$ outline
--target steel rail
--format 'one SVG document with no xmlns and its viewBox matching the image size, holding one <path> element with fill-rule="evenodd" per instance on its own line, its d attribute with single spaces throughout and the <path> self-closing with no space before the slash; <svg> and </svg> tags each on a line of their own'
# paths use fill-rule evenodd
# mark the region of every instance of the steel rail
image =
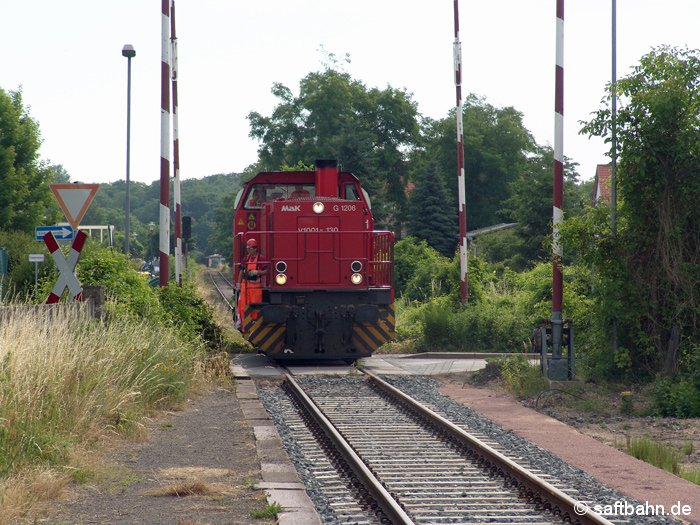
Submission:
<svg viewBox="0 0 700 525">
<path fill-rule="evenodd" d="M 214 272 L 210 271 L 208 272 L 207 272 L 216 290 L 219 294 L 230 310 L 232 311 L 234 310 L 234 306 L 228 300 L 225 295 L 217 284 L 213 276 Z M 230 284 L 228 280 L 224 277 L 222 276 L 226 282 Z"/>
<path fill-rule="evenodd" d="M 589 525 L 614 525 L 610 521 L 591 510 L 586 504 L 575 500 L 549 483 L 519 465 L 485 443 L 431 410 L 369 371 L 362 370 L 375 385 L 392 397 L 399 400 L 402 404 L 429 421 L 441 430 L 445 431 L 450 437 L 478 456 L 482 460 L 515 481 L 519 487 L 524 487 L 532 499 L 541 501 L 545 507 L 549 507 L 554 512 L 560 514 L 563 519 L 568 519 L 572 524 Z"/>
<path fill-rule="evenodd" d="M 372 472 L 343 437 L 289 373 L 285 373 L 285 384 L 316 422 L 331 441 L 351 469 L 362 483 L 384 513 L 391 521 L 393 525 L 414 525 L 414 522 L 374 475 Z"/>
<path fill-rule="evenodd" d="M 224 275 L 225 274 L 218 270 L 217 269 L 217 273 L 222 280 L 229 286 L 233 289 L 234 287 L 233 283 Z"/>
</svg>

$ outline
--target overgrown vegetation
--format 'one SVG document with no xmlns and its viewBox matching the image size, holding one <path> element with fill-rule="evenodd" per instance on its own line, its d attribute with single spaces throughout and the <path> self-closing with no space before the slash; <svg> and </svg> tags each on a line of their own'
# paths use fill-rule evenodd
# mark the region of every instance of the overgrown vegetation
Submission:
<svg viewBox="0 0 700 525">
<path fill-rule="evenodd" d="M 515 355 L 491 360 L 491 364 L 497 368 L 506 388 L 515 396 L 519 398 L 533 397 L 540 393 L 548 388 L 548 383 L 541 373 L 539 365 L 530 363 L 526 357 L 522 355 Z"/>
<path fill-rule="evenodd" d="M 637 438 L 628 436 L 623 444 L 615 443 L 629 455 L 672 473 L 695 484 L 700 484 L 700 469 L 690 469 L 682 467 L 682 460 L 684 455 L 689 455 L 692 451 L 692 443 L 684 445 L 683 451 L 663 444 L 646 437 Z"/>
<path fill-rule="evenodd" d="M 85 448 L 106 433 L 139 434 L 143 417 L 153 410 L 170 408 L 183 401 L 191 390 L 216 374 L 226 377 L 228 366 L 221 366 L 221 352 L 234 344 L 225 337 L 214 321 L 212 309 L 198 296 L 193 284 L 187 282 L 181 287 L 152 288 L 125 255 L 88 241 L 77 271 L 83 285 L 98 284 L 105 286 L 107 301 L 103 318 L 70 317 L 58 322 L 42 315 L 14 315 L 0 322 L 0 506 L 8 511 L 8 523 L 26 512 L 40 495 L 54 493 L 54 489 L 35 493 L 38 482 L 60 487 L 68 479 L 90 479 L 91 471 L 73 463 L 75 450 Z M 37 297 L 44 297 L 57 277 L 48 270 Z M 27 288 L 20 272 L 14 272 L 11 281 L 18 291 Z M 9 237 L 21 245 L 22 235 L 16 234 Z"/>
<path fill-rule="evenodd" d="M 408 318 L 412 320 L 409 332 L 402 332 L 399 325 L 399 337 L 416 339 L 416 347 L 420 352 L 438 348 L 442 350 L 492 352 L 530 352 L 530 336 L 533 329 L 549 316 L 551 295 L 551 263 L 539 263 L 528 271 L 517 273 L 486 262 L 477 257 L 470 258 L 469 282 L 470 300 L 468 306 L 461 306 L 458 295 L 458 255 L 450 259 L 443 257 L 423 241 L 407 238 L 397 243 L 395 250 L 395 285 L 403 299 L 398 304 L 399 319 Z M 585 312 L 591 307 L 588 292 L 589 271 L 581 267 L 573 266 L 565 268 L 567 287 L 565 291 L 565 316 L 585 320 Z M 576 343 L 585 347 L 588 343 L 585 334 Z"/>
<path fill-rule="evenodd" d="M 282 512 L 284 509 L 278 502 L 272 502 L 274 503 L 269 503 L 260 509 L 255 509 L 250 512 L 251 517 L 257 519 L 261 519 L 276 518 L 278 514 Z"/>
<path fill-rule="evenodd" d="M 611 225 L 611 209 L 604 203 L 585 205 L 571 178 L 573 166 L 569 166 L 566 201 L 572 202 L 563 231 L 565 254 L 564 317 L 574 319 L 578 376 L 603 381 L 653 383 L 654 413 L 667 416 L 700 417 L 700 304 L 700 222 L 696 204 L 700 199 L 700 138 L 696 132 L 700 118 L 700 51 L 661 47 L 644 56 L 631 74 L 616 83 L 619 100 L 618 185 L 617 223 L 614 231 Z M 446 350 L 520 351 L 528 347 L 529 332 L 551 313 L 551 263 L 538 261 L 538 257 L 547 257 L 547 231 L 550 214 L 543 208 L 551 205 L 551 178 L 542 167 L 549 164 L 550 152 L 540 148 L 525 162 L 514 162 L 520 175 L 510 183 L 511 194 L 502 201 L 502 217 L 519 222 L 517 228 L 475 240 L 484 257 L 470 257 L 470 302 L 464 307 L 457 302 L 456 260 L 443 257 L 423 241 L 407 239 L 396 244 L 396 286 L 403 299 L 400 315 L 419 322 L 422 331 L 416 338 L 416 348 L 424 350 L 429 346 Z M 582 131 L 608 139 L 612 125 L 609 93 L 602 106 Z M 616 328 L 616 346 L 612 343 L 613 324 Z M 409 332 L 416 337 L 415 326 Z"/>
<path fill-rule="evenodd" d="M 182 400 L 189 386 L 202 374 L 203 348 L 182 340 L 174 328 L 168 329 L 145 320 L 137 321 L 114 311 L 114 303 L 108 303 L 114 321 L 105 324 L 86 319 L 69 319 L 57 323 L 43 316 L 18 316 L 0 325 L 0 422 L 0 477 L 15 473 L 27 466 L 53 466 L 65 464 L 71 447 L 90 436 L 108 429 L 130 431 L 137 428 L 145 411 L 158 406 L 169 406 Z"/>
</svg>

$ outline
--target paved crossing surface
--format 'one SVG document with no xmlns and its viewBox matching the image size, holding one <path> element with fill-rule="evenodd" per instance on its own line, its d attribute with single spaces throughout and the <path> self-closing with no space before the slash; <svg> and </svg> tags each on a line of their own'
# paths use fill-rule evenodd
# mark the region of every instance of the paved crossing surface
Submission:
<svg viewBox="0 0 700 525">
<path fill-rule="evenodd" d="M 358 364 L 367 370 L 380 375 L 434 375 L 475 371 L 485 367 L 487 354 L 439 353 L 427 353 L 425 354 L 378 354 L 359 360 Z M 241 354 L 234 357 L 232 361 L 232 368 L 235 377 L 279 377 L 282 373 L 281 369 L 265 355 L 257 354 Z M 349 373 L 354 367 L 339 360 L 324 362 L 292 362 L 285 364 L 293 374 L 298 375 L 308 374 L 321 375 L 341 375 Z M 528 354 L 533 364 L 540 361 L 532 354 Z"/>
</svg>

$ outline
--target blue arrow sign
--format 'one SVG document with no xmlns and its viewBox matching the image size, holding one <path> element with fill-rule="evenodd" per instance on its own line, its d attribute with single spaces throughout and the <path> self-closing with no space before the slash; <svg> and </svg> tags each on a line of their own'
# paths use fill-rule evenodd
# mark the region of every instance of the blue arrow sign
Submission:
<svg viewBox="0 0 700 525">
<path fill-rule="evenodd" d="M 35 228 L 35 239 L 38 241 L 43 241 L 45 235 L 50 232 L 53 233 L 54 238 L 58 241 L 69 241 L 73 240 L 75 232 L 72 227 L 68 225 L 62 226 L 39 226 Z"/>
</svg>

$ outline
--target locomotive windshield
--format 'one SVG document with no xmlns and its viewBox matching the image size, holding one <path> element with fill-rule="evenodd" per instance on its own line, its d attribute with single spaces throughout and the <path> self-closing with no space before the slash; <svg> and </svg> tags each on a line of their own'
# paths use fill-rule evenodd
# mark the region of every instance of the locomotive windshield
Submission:
<svg viewBox="0 0 700 525">
<path fill-rule="evenodd" d="M 250 188 L 244 200 L 246 209 L 260 209 L 263 202 L 276 200 L 282 198 L 298 198 L 313 197 L 315 194 L 315 188 L 313 184 L 253 184 Z"/>
</svg>

